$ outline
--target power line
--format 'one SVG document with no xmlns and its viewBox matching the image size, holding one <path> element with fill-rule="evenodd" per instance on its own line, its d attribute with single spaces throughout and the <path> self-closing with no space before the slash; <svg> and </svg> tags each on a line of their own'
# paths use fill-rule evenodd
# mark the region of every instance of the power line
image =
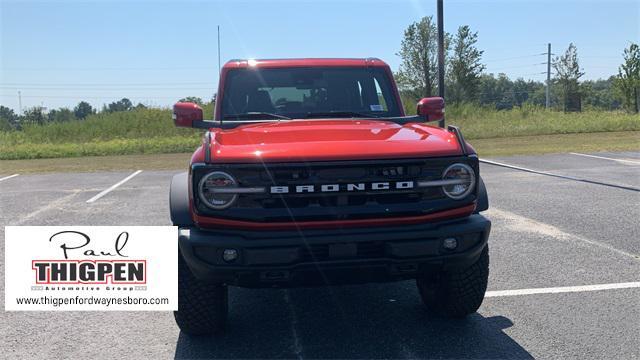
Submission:
<svg viewBox="0 0 640 360">
<path fill-rule="evenodd" d="M 507 91 L 505 92 L 504 92 L 499 95 L 489 98 L 482 98 L 481 100 L 486 103 L 487 102 L 494 102 L 505 99 L 505 100 L 509 100 L 508 98 L 511 96 L 521 95 L 522 94 L 526 94 L 527 96 L 527 100 L 529 99 L 529 95 L 533 93 L 532 91 Z M 479 93 L 478 96 L 486 95 L 486 93 Z"/>
<path fill-rule="evenodd" d="M 123 96 L 108 95 L 102 96 L 87 96 L 83 95 L 77 96 L 51 95 L 21 95 L 21 97 L 28 98 L 59 98 L 82 99 L 108 99 L 116 98 L 120 99 L 124 98 L 135 99 L 176 99 L 176 96 L 139 96 L 135 97 Z M 0 97 L 10 97 L 17 98 L 19 95 L 9 94 L 0 94 Z"/>
<path fill-rule="evenodd" d="M 146 91 L 163 90 L 214 90 L 214 86 L 208 87 L 126 87 L 118 88 L 84 87 L 49 87 L 11 86 L 0 86 L 0 89 L 11 89 L 34 90 L 72 90 L 95 91 L 131 91 L 142 90 Z"/>
<path fill-rule="evenodd" d="M 485 64 L 487 62 L 495 62 L 511 60 L 518 59 L 526 58 L 535 57 L 542 55 L 543 54 L 531 54 L 533 55 L 528 55 L 518 56 L 503 58 L 488 60 L 484 60 Z"/>
<path fill-rule="evenodd" d="M 3 85 L 30 86 L 144 86 L 167 85 L 204 85 L 209 84 L 213 85 L 213 83 L 207 82 L 169 82 L 167 83 L 3 83 Z"/>
<path fill-rule="evenodd" d="M 212 70 L 211 66 L 194 67 L 172 66 L 170 67 L 79 67 L 36 67 L 32 68 L 24 67 L 4 67 L 3 70 L 9 71 L 155 71 L 178 70 Z"/>
<path fill-rule="evenodd" d="M 505 69 L 520 68 L 524 68 L 538 66 L 544 63 L 535 63 L 537 64 L 522 65 L 505 67 L 501 67 L 497 69 L 492 69 L 492 71 L 499 71 Z"/>
<path fill-rule="evenodd" d="M 585 56 L 581 55 L 580 58 L 599 58 L 618 59 L 623 57 L 621 56 Z"/>
</svg>

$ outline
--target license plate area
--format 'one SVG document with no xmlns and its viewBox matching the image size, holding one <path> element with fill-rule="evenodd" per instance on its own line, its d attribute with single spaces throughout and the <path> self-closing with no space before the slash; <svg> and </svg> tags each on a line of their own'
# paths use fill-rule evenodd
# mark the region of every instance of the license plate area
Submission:
<svg viewBox="0 0 640 360">
<path fill-rule="evenodd" d="M 329 258 L 351 258 L 357 256 L 357 245 L 354 243 L 346 243 L 344 244 L 333 244 L 329 245 Z"/>
</svg>

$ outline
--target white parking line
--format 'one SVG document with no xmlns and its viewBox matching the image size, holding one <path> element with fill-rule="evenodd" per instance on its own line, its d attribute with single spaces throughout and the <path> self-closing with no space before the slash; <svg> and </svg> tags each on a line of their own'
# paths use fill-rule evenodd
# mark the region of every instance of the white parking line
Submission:
<svg viewBox="0 0 640 360">
<path fill-rule="evenodd" d="M 479 159 L 479 162 L 488 164 L 512 169 L 542 175 L 564 179 L 569 180 L 580 182 L 611 187 L 638 192 L 640 192 L 640 188 L 629 186 L 615 184 L 587 179 L 571 176 L 558 174 L 545 171 L 537 170 L 532 169 L 508 164 L 484 159 Z"/>
<path fill-rule="evenodd" d="M 11 178 L 19 176 L 19 174 L 14 174 L 12 175 L 0 178 L 0 181 L 6 180 Z"/>
<path fill-rule="evenodd" d="M 11 225 L 22 225 L 29 222 L 32 219 L 37 218 L 41 214 L 48 211 L 55 210 L 61 211 L 71 200 L 81 192 L 80 190 L 75 190 L 61 198 L 59 198 L 32 212 L 24 216 L 20 216 L 20 220 Z"/>
<path fill-rule="evenodd" d="M 562 287 L 540 288 L 492 291 L 487 291 L 484 297 L 496 297 L 519 296 L 523 295 L 546 294 L 566 293 L 575 292 L 586 292 L 607 290 L 635 288 L 640 288 L 640 282 L 627 282 L 625 283 L 599 284 L 595 285 L 574 286 Z"/>
<path fill-rule="evenodd" d="M 490 217 L 497 218 L 500 222 L 501 226 L 511 231 L 521 233 L 533 233 L 563 241 L 571 241 L 589 246 L 601 248 L 636 260 L 640 260 L 640 255 L 628 252 L 614 247 L 606 243 L 601 242 L 570 233 L 564 231 L 552 225 L 529 218 L 504 210 L 494 207 L 484 212 Z"/>
<path fill-rule="evenodd" d="M 137 171 L 133 173 L 117 183 L 105 190 L 96 195 L 90 199 L 86 201 L 88 203 L 92 203 L 99 199 L 110 192 L 126 182 L 137 175 L 143 171 L 141 170 L 137 170 Z"/>
<path fill-rule="evenodd" d="M 613 161 L 625 163 L 640 165 L 640 161 L 636 161 L 621 159 L 612 158 L 587 154 L 577 153 L 571 152 L 568 154 L 579 156 L 595 158 L 600 159 Z"/>
</svg>

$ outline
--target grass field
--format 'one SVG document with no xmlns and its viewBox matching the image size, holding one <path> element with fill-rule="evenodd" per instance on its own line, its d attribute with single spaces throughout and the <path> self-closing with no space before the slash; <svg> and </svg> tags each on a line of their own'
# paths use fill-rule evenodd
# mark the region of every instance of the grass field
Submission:
<svg viewBox="0 0 640 360">
<path fill-rule="evenodd" d="M 587 111 L 576 113 L 568 113 L 547 110 L 531 106 L 525 106 L 506 111 L 498 111 L 486 108 L 478 108 L 471 105 L 460 106 L 447 108 L 446 113 L 448 123 L 460 126 L 464 133 L 466 138 L 473 139 L 499 138 L 521 136 L 581 133 L 620 131 L 640 131 L 640 116 L 622 112 L 602 111 Z"/>
<path fill-rule="evenodd" d="M 498 138 L 477 139 L 469 140 L 481 157 L 536 154 L 570 152 L 626 151 L 640 150 L 640 131 L 621 132 L 581 133 L 526 136 Z"/>
<path fill-rule="evenodd" d="M 0 132 L 0 160 L 35 159 L 68 157 L 143 154 L 178 153 L 192 151 L 200 141 L 199 130 L 177 128 L 173 126 L 170 110 L 164 109 L 143 109 L 132 111 L 92 115 L 87 120 L 25 127 L 22 131 Z M 634 131 L 640 131 L 640 120 L 638 116 L 619 112 L 587 111 L 579 113 L 566 113 L 546 110 L 533 107 L 526 107 L 505 111 L 499 111 L 467 105 L 451 106 L 447 108 L 447 123 L 459 125 L 467 139 L 495 139 L 539 135 Z M 211 114 L 210 107 L 205 109 L 205 114 Z M 635 148 L 640 148 L 637 142 Z M 489 141 L 495 143 L 500 141 Z"/>
<path fill-rule="evenodd" d="M 605 150 L 614 151 L 636 150 L 640 149 L 640 131 L 588 133 L 544 135 L 482 139 L 470 140 L 481 157 L 512 155 L 539 154 L 561 152 L 593 152 Z M 7 175 L 15 173 L 68 172 L 143 170 L 186 170 L 191 156 L 191 152 L 186 153 L 131 155 L 114 155 L 95 157 L 85 157 L 80 161 L 75 158 L 34 159 L 30 160 L 0 160 L 0 175 Z"/>
</svg>

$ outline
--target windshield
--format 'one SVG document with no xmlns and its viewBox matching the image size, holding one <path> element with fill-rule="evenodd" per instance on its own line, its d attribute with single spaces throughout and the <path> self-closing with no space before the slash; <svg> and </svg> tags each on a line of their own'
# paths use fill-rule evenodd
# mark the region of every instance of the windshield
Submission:
<svg viewBox="0 0 640 360">
<path fill-rule="evenodd" d="M 400 116 L 400 110 L 386 72 L 381 68 L 344 68 L 331 67 L 327 68 L 288 68 L 266 69 L 235 69 L 227 72 L 220 118 L 237 120 L 263 118 L 315 118 L 387 117 Z"/>
</svg>

